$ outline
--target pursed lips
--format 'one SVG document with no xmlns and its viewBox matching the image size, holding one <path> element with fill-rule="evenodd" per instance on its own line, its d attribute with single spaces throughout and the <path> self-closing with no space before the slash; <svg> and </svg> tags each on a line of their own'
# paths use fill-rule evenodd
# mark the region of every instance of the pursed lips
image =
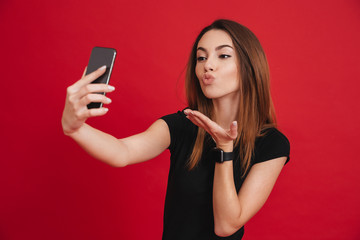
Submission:
<svg viewBox="0 0 360 240">
<path fill-rule="evenodd" d="M 203 73 L 202 82 L 205 84 L 203 85 L 208 85 L 212 84 L 215 79 L 215 77 L 209 73 L 205 73 L 204 75 Z"/>
</svg>

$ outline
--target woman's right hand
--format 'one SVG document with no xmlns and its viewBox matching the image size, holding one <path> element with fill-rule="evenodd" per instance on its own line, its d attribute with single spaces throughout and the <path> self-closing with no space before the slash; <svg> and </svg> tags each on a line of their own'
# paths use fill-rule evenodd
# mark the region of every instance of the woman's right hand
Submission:
<svg viewBox="0 0 360 240">
<path fill-rule="evenodd" d="M 87 118 L 97 116 L 101 116 L 107 113 L 108 108 L 96 108 L 88 109 L 87 105 L 92 102 L 102 102 L 103 104 L 107 104 L 111 103 L 111 100 L 105 96 L 101 94 L 97 94 L 97 92 L 112 92 L 115 88 L 112 86 L 104 84 L 92 84 L 90 83 L 100 76 L 105 73 L 106 67 L 104 66 L 85 76 L 86 68 L 81 79 L 72 85 L 67 88 L 67 92 L 65 105 L 62 117 L 62 124 L 63 130 L 65 135 L 69 135 L 77 131 L 85 122 Z"/>
</svg>

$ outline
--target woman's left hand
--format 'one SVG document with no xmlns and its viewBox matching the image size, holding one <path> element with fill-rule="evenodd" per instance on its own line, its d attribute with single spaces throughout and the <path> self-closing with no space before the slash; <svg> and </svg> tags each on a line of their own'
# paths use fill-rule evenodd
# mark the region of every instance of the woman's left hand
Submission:
<svg viewBox="0 0 360 240">
<path fill-rule="evenodd" d="M 187 118 L 193 122 L 197 126 L 202 128 L 210 134 L 216 143 L 217 147 L 222 149 L 225 151 L 232 151 L 233 149 L 233 142 L 236 138 L 238 133 L 237 132 L 237 122 L 233 121 L 229 129 L 226 129 L 226 130 L 213 121 L 203 114 L 198 111 L 193 110 L 189 109 L 185 109 L 184 112 L 187 116 Z"/>
</svg>

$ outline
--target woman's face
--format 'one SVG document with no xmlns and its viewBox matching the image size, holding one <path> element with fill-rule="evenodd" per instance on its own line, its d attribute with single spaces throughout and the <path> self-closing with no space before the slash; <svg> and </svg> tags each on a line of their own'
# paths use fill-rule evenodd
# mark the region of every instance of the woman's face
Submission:
<svg viewBox="0 0 360 240">
<path fill-rule="evenodd" d="M 204 34 L 198 43 L 197 50 L 197 60 L 195 72 L 200 84 L 202 91 L 207 98 L 212 99 L 218 99 L 227 96 L 234 96 L 239 94 L 240 81 L 239 75 L 238 58 L 230 36 L 224 30 L 210 30 Z"/>
</svg>

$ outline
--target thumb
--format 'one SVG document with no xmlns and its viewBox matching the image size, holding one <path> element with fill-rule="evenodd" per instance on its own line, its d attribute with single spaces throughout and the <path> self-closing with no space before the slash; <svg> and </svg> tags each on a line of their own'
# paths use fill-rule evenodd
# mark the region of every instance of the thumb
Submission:
<svg viewBox="0 0 360 240">
<path fill-rule="evenodd" d="M 83 73 L 82 78 L 84 78 L 87 70 L 87 66 L 86 66 Z"/>
<path fill-rule="evenodd" d="M 230 127 L 230 132 L 229 134 L 232 139 L 235 139 L 236 138 L 238 133 L 237 130 L 237 121 L 233 121 Z"/>
</svg>

